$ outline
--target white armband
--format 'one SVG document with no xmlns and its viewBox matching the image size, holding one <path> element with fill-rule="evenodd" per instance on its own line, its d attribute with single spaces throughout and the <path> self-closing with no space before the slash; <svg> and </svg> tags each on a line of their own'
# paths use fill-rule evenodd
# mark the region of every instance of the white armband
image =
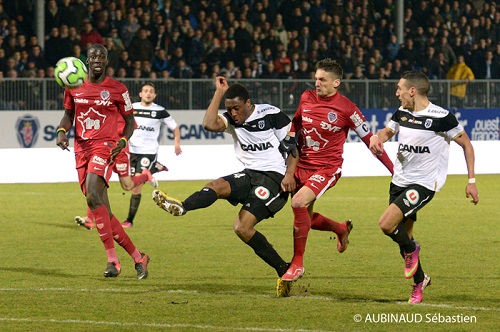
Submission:
<svg viewBox="0 0 500 332">
<path fill-rule="evenodd" d="M 369 133 L 370 133 L 369 126 L 366 122 L 363 122 L 363 123 L 354 129 L 354 130 L 358 136 L 362 139 L 364 137 Z"/>
</svg>

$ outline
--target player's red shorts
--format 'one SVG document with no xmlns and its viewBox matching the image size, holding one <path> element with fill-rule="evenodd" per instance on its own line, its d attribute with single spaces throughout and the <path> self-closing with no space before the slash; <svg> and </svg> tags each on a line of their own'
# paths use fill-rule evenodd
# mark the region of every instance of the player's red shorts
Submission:
<svg viewBox="0 0 500 332">
<path fill-rule="evenodd" d="M 110 164 L 110 156 L 113 144 L 109 143 L 109 144 L 104 143 L 92 147 L 92 148 L 75 154 L 77 172 L 81 189 L 84 195 L 86 195 L 86 189 L 85 185 L 86 179 L 88 173 L 93 173 L 102 177 L 108 183 L 113 171 L 114 171 L 121 177 L 130 175 L 130 155 L 128 146 L 121 151 L 119 155 L 115 157 L 114 161 Z"/>
<path fill-rule="evenodd" d="M 321 197 L 327 190 L 335 185 L 341 176 L 341 168 L 326 167 L 314 170 L 312 169 L 305 169 L 297 167 L 294 175 L 296 182 L 297 187 L 296 190 L 298 191 L 301 187 L 305 186 L 311 189 L 315 194 L 316 198 Z"/>
</svg>

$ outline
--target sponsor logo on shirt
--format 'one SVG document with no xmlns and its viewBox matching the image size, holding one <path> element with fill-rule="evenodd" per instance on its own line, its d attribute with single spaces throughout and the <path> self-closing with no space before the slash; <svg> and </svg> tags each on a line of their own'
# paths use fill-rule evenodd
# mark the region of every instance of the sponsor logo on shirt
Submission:
<svg viewBox="0 0 500 332">
<path fill-rule="evenodd" d="M 269 142 L 263 142 L 265 143 L 249 144 L 248 145 L 242 144 L 240 145 L 243 151 L 263 151 L 275 147 Z"/>
<path fill-rule="evenodd" d="M 155 130 L 155 128 L 153 127 L 145 126 L 141 125 L 136 129 L 141 130 L 142 130 L 150 132 L 154 132 Z"/>
<path fill-rule="evenodd" d="M 312 119 L 308 117 L 302 116 L 302 121 L 312 123 L 313 121 Z"/>
<path fill-rule="evenodd" d="M 340 131 L 343 129 L 339 127 L 326 122 L 322 121 L 320 125 L 323 130 L 331 131 L 336 132 Z"/>
<path fill-rule="evenodd" d="M 82 98 L 74 98 L 74 102 L 77 103 L 87 104 L 90 102 L 86 99 Z"/>
<path fill-rule="evenodd" d="M 399 147 L 398 151 L 400 152 L 404 151 L 414 153 L 421 153 L 419 154 L 426 153 L 431 153 L 429 147 L 427 146 L 414 146 L 406 144 L 400 144 Z"/>
</svg>

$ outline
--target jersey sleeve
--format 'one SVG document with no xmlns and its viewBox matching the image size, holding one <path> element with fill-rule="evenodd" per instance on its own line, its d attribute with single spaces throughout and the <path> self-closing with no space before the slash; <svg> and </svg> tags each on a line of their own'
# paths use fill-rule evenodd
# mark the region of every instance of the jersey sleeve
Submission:
<svg viewBox="0 0 500 332">
<path fill-rule="evenodd" d="M 280 111 L 273 117 L 273 125 L 275 134 L 279 141 L 283 140 L 286 136 L 287 135 L 289 130 L 290 130 L 291 122 L 290 118 L 284 113 L 284 112 Z"/>
<path fill-rule="evenodd" d="M 178 126 L 175 120 L 170 116 L 168 112 L 164 111 L 169 115 L 162 119 L 162 121 L 169 129 L 173 131 L 174 129 L 178 127 Z"/>
<path fill-rule="evenodd" d="M 75 105 L 74 102 L 74 100 L 71 94 L 71 92 L 67 89 L 65 89 L 64 94 L 64 100 L 63 104 L 64 108 L 69 110 L 73 110 Z"/>
<path fill-rule="evenodd" d="M 399 132 L 399 119 L 401 115 L 401 111 L 397 110 L 398 111 L 394 112 L 386 127 L 390 130 L 395 133 Z"/>
<path fill-rule="evenodd" d="M 362 113 L 359 109 L 354 103 L 350 102 L 349 103 L 349 108 L 348 106 L 349 112 L 349 117 L 348 124 L 350 129 L 355 130 L 359 127 L 363 125 L 365 123 L 366 119 Z"/>
<path fill-rule="evenodd" d="M 131 101 L 129 92 L 125 85 L 124 85 L 120 83 L 120 87 L 118 92 L 120 94 L 117 98 L 117 106 L 119 110 L 122 115 L 127 115 L 134 112 L 133 111 L 134 109 Z"/>
<path fill-rule="evenodd" d="M 453 113 L 450 112 L 443 120 L 443 127 L 444 125 L 446 135 L 451 139 L 455 139 L 458 136 L 464 131 L 464 127 L 459 123 L 456 117 Z"/>
</svg>

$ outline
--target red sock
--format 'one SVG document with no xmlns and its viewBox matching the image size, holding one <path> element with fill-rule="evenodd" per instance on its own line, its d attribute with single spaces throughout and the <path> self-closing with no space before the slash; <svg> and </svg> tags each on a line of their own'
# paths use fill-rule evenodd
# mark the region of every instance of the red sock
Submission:
<svg viewBox="0 0 500 332">
<path fill-rule="evenodd" d="M 320 214 L 315 212 L 313 215 L 311 222 L 311 228 L 315 230 L 328 231 L 332 231 L 336 233 L 338 235 L 343 233 L 345 229 L 344 225 L 328 218 Z"/>
<path fill-rule="evenodd" d="M 94 222 L 95 220 L 95 218 L 92 212 L 88 206 L 87 211 L 87 220 Z"/>
<path fill-rule="evenodd" d="M 303 258 L 305 251 L 308 234 L 311 227 L 311 220 L 308 212 L 307 207 L 301 207 L 297 208 L 292 208 L 294 216 L 294 256 L 291 262 L 299 266 L 303 266 Z"/>
<path fill-rule="evenodd" d="M 148 180 L 148 174 L 146 174 L 140 173 L 142 174 L 138 174 L 131 178 L 133 183 L 134 183 L 134 187 L 136 187 L 139 185 L 146 183 Z"/>
<path fill-rule="evenodd" d="M 101 240 L 103 242 L 108 258 L 108 262 L 118 262 L 118 260 L 114 246 L 111 224 L 108 211 L 105 205 L 101 205 L 101 206 L 91 212 L 95 219 L 95 224 Z"/>
<path fill-rule="evenodd" d="M 129 255 L 133 258 L 135 262 L 139 261 L 141 258 L 141 253 L 137 249 L 128 235 L 124 230 L 117 218 L 113 215 L 111 219 L 111 224 L 113 236 L 114 240 L 129 253 Z"/>
</svg>

